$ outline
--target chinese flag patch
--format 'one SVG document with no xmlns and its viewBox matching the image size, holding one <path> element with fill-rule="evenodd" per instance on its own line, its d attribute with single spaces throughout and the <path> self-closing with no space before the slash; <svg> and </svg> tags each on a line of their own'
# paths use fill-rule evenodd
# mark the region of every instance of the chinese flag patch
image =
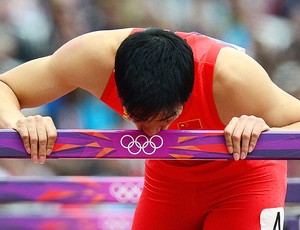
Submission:
<svg viewBox="0 0 300 230">
<path fill-rule="evenodd" d="M 202 127 L 202 125 L 200 119 L 195 119 L 193 120 L 192 120 L 181 122 L 177 124 L 179 129 L 182 130 L 190 130 L 201 129 Z"/>
</svg>

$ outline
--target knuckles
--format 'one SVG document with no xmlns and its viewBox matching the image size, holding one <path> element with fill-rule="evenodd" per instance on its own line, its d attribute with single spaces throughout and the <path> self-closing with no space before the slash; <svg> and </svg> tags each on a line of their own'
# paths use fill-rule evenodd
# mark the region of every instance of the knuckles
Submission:
<svg viewBox="0 0 300 230">
<path fill-rule="evenodd" d="M 267 125 L 263 119 L 259 117 L 257 117 L 253 115 L 242 115 L 239 117 L 232 117 L 232 118 L 227 126 L 225 127 L 224 132 L 225 139 L 226 139 L 228 143 L 229 141 L 234 142 L 241 142 L 241 140 L 247 141 L 252 140 L 257 140 L 259 137 L 261 131 L 266 130 Z M 252 130 L 254 127 L 258 127 L 260 129 L 256 130 L 256 129 Z M 237 132 L 235 131 L 238 130 Z"/>
<path fill-rule="evenodd" d="M 240 142 L 241 138 L 241 136 L 234 134 L 232 136 L 232 141 L 235 142 Z"/>
</svg>

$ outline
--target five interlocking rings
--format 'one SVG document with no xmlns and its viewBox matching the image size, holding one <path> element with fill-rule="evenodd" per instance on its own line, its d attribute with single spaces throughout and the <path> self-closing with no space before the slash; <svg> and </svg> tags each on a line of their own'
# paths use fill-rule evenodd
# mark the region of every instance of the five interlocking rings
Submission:
<svg viewBox="0 0 300 230">
<path fill-rule="evenodd" d="M 136 155 L 140 153 L 141 151 L 148 155 L 152 155 L 157 149 L 161 148 L 164 142 L 162 137 L 158 135 L 153 135 L 149 140 L 148 137 L 144 135 L 140 135 L 135 138 L 130 135 L 125 135 L 121 138 L 120 142 L 121 146 L 128 150 L 132 155 Z M 159 141 L 155 142 L 154 141 L 155 137 Z M 129 140 L 129 142 L 127 143 L 125 139 Z"/>
<path fill-rule="evenodd" d="M 143 186 L 143 183 L 133 183 L 130 182 L 126 183 L 114 183 L 110 186 L 109 190 L 111 195 L 117 199 L 120 203 L 136 203 L 140 197 Z"/>
</svg>

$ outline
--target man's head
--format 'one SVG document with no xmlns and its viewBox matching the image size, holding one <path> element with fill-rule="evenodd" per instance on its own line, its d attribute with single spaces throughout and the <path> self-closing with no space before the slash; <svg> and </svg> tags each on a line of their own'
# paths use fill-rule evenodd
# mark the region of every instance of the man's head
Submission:
<svg viewBox="0 0 300 230">
<path fill-rule="evenodd" d="M 116 55 L 115 66 L 115 76 L 118 92 L 124 107 L 129 117 L 138 122 L 148 121 L 158 117 L 162 120 L 171 118 L 177 114 L 189 97 L 193 87 L 194 77 L 194 63 L 192 50 L 186 42 L 172 32 L 151 28 L 131 35 L 123 41 L 118 50 Z"/>
</svg>

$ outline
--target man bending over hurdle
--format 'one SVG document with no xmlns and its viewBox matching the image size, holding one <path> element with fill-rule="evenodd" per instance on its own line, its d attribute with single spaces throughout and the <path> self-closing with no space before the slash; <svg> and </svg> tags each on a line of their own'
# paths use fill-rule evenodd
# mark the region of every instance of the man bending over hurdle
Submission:
<svg viewBox="0 0 300 230">
<path fill-rule="evenodd" d="M 255 147 L 261 132 L 271 129 L 300 130 L 300 102 L 274 85 L 261 66 L 237 47 L 197 33 L 173 32 L 153 28 L 145 29 L 136 28 L 93 32 L 75 38 L 56 51 L 53 55 L 28 62 L 1 75 L 0 90 L 0 127 L 14 129 L 19 132 L 25 147 L 34 162 L 43 163 L 52 150 L 57 134 L 52 119 L 48 117 L 34 116 L 25 117 L 19 110 L 23 108 L 39 106 L 54 100 L 77 88 L 81 88 L 96 96 L 124 117 L 129 119 L 141 130 L 150 136 L 166 129 L 223 129 L 228 150 L 233 155 L 234 161 L 165 160 L 147 160 L 145 170 L 145 182 L 142 194 L 137 206 L 132 228 L 141 230 L 152 229 L 199 229 L 212 230 L 223 229 L 234 230 L 283 229 L 283 211 L 286 189 L 286 161 L 268 160 L 243 160 Z"/>
</svg>

